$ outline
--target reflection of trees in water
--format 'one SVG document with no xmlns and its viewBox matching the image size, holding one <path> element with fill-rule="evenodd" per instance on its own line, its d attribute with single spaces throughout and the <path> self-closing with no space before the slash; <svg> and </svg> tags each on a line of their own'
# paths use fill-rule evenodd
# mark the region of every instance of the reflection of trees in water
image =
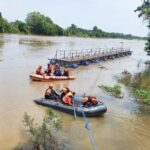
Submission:
<svg viewBox="0 0 150 150">
<path fill-rule="evenodd" d="M 2 59 L 3 55 L 3 51 L 2 50 L 5 43 L 3 39 L 0 39 L 0 62 L 3 61 L 3 57 Z"/>
<path fill-rule="evenodd" d="M 19 39 L 19 44 L 22 46 L 29 47 L 27 49 L 31 52 L 35 52 L 40 51 L 43 52 L 41 51 L 49 48 L 55 44 L 55 43 L 52 42 L 48 40 L 44 40 L 34 39 L 29 38 L 27 39 L 22 38 L 24 39 Z M 31 53 L 30 55 L 32 55 Z"/>
<path fill-rule="evenodd" d="M 46 40 L 48 41 L 43 41 L 35 39 L 19 39 L 19 44 L 30 45 L 28 46 L 35 47 L 45 47 L 50 46 L 54 44 L 52 41 Z"/>
<path fill-rule="evenodd" d="M 4 40 L 0 39 L 0 48 L 4 48 L 3 47 L 5 43 Z M 0 51 L 1 51 L 1 50 L 0 49 Z"/>
</svg>

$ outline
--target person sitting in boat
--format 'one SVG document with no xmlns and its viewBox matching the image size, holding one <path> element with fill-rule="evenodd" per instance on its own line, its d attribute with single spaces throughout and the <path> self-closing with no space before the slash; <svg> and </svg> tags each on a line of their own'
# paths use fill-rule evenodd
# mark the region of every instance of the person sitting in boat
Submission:
<svg viewBox="0 0 150 150">
<path fill-rule="evenodd" d="M 96 97 L 92 96 L 85 96 L 83 99 L 83 107 L 89 107 L 97 105 L 98 101 L 97 101 Z"/>
<path fill-rule="evenodd" d="M 64 70 L 63 76 L 69 76 L 69 70 L 70 69 L 66 68 Z"/>
<path fill-rule="evenodd" d="M 53 89 L 53 84 L 50 84 L 48 89 L 46 89 L 45 94 L 45 99 L 54 99 L 55 100 L 59 98 L 59 94 Z"/>
<path fill-rule="evenodd" d="M 71 92 L 74 97 L 75 93 L 76 92 L 73 92 L 67 87 L 63 88 L 59 91 L 61 92 L 60 99 L 64 99 L 63 98 L 67 93 Z"/>
<path fill-rule="evenodd" d="M 53 68 L 53 73 L 55 76 L 57 69 L 58 71 L 59 66 L 60 65 L 56 64 L 55 65 Z"/>
<path fill-rule="evenodd" d="M 64 96 L 62 100 L 63 100 L 63 103 L 67 105 L 72 105 L 73 96 L 72 92 L 67 93 L 65 96 Z"/>
<path fill-rule="evenodd" d="M 64 96 L 68 93 L 68 90 L 65 88 L 63 88 L 59 91 L 61 92 L 60 99 L 62 100 Z"/>
<path fill-rule="evenodd" d="M 52 71 L 50 64 L 47 64 L 47 68 L 45 72 L 47 75 L 51 75 L 51 71 Z"/>
<path fill-rule="evenodd" d="M 98 101 L 96 97 L 92 96 L 91 99 L 93 105 L 96 106 L 98 103 Z"/>
<path fill-rule="evenodd" d="M 41 64 L 37 69 L 36 72 L 36 74 L 41 75 L 43 75 L 42 68 Z"/>
<path fill-rule="evenodd" d="M 61 76 L 62 75 L 60 67 L 59 66 L 57 70 L 56 70 L 54 74 L 56 75 L 54 76 Z"/>
</svg>

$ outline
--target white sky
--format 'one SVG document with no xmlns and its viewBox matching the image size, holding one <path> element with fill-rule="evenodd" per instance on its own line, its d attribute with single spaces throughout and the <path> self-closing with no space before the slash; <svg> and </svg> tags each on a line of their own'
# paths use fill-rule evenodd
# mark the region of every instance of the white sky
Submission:
<svg viewBox="0 0 150 150">
<path fill-rule="evenodd" d="M 142 2 L 142 0 L 42 0 L 0 0 L 0 10 L 2 13 L 3 17 L 7 19 L 9 21 L 15 21 L 16 19 L 24 21 L 28 13 L 34 11 L 38 11 L 45 15 L 49 17 L 53 20 L 53 22 L 65 28 L 71 25 L 72 23 L 80 27 L 88 29 L 92 29 L 95 25 L 97 26 L 104 31 L 109 32 L 118 32 L 127 34 L 129 33 L 134 35 L 145 36 L 147 35 L 148 31 L 146 27 L 146 23 L 142 22 L 142 18 L 138 18 L 138 13 L 133 12 Z"/>
</svg>

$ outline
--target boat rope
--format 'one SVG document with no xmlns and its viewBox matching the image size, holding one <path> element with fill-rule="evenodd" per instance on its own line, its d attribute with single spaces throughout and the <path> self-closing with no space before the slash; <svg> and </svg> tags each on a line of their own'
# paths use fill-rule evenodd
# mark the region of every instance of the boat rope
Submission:
<svg viewBox="0 0 150 150">
<path fill-rule="evenodd" d="M 76 119 L 76 110 L 75 106 L 74 99 L 72 100 L 74 112 L 74 116 Z"/>
<path fill-rule="evenodd" d="M 88 120 L 84 112 L 83 107 L 82 108 L 82 114 L 85 124 L 85 126 L 89 139 L 92 146 L 93 150 L 98 150 L 98 148 L 95 142 L 93 135 L 93 133 Z"/>
<path fill-rule="evenodd" d="M 93 133 L 88 120 L 83 109 L 83 106 L 82 108 L 82 115 L 85 123 L 85 127 L 87 131 L 88 136 L 93 149 L 94 150 L 98 150 L 98 148 L 95 142 L 94 138 Z M 98 80 L 99 78 L 99 72 L 97 76 L 97 77 L 94 82 L 93 86 L 91 86 L 90 91 L 90 93 L 92 93 L 94 86 Z M 82 103 L 81 105 L 83 105 Z"/>
</svg>

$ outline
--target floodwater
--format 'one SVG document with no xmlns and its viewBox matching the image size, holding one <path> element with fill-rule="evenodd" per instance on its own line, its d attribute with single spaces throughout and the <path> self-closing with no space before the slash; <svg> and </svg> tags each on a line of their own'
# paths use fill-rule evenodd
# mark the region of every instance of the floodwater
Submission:
<svg viewBox="0 0 150 150">
<path fill-rule="evenodd" d="M 108 85 L 113 85 L 117 83 L 116 77 L 124 70 L 127 70 L 134 73 L 144 68 L 144 61 L 148 59 L 148 57 L 144 51 L 144 47 L 145 41 L 133 40 L 109 39 L 72 38 L 66 37 L 55 37 L 35 36 L 13 35 L 1 34 L 0 37 L 0 150 L 9 150 L 21 143 L 27 141 L 28 137 L 24 131 L 24 127 L 21 120 L 24 112 L 28 112 L 32 116 L 38 121 L 45 115 L 48 108 L 36 105 L 33 101 L 35 99 L 43 96 L 45 90 L 50 83 L 32 82 L 29 78 L 29 74 L 36 69 L 36 67 L 40 64 L 46 67 L 49 57 L 53 57 L 56 50 L 64 50 L 98 48 L 120 47 L 122 42 L 124 42 L 124 47 L 130 47 L 133 52 L 132 56 L 90 65 L 85 67 L 81 67 L 71 72 L 73 74 L 78 78 L 73 81 L 58 81 L 54 83 L 57 90 L 65 86 L 69 87 L 77 93 L 81 95 L 85 93 L 95 95 L 103 101 L 109 110 L 102 116 L 94 118 L 88 118 L 98 150 L 150 150 L 150 107 L 144 104 L 138 103 L 128 89 L 122 85 L 124 96 L 123 100 L 115 98 L 101 90 L 96 86 L 101 84 Z M 92 146 L 88 138 L 83 118 L 78 116 L 75 120 L 73 116 L 59 111 L 54 111 L 63 117 L 63 129 L 57 135 L 59 140 L 66 143 L 66 149 L 70 149 L 74 150 L 78 149 L 83 150 L 91 150 Z M 99 65 L 106 67 L 106 69 L 99 69 Z"/>
</svg>

